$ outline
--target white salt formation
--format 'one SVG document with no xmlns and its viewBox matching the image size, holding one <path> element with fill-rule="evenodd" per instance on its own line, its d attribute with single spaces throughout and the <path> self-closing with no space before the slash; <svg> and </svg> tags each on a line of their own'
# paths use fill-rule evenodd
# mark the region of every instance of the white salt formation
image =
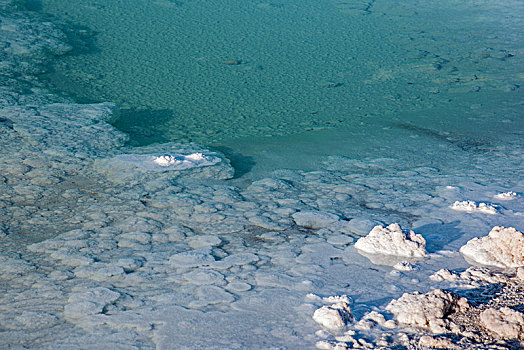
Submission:
<svg viewBox="0 0 524 350">
<path fill-rule="evenodd" d="M 391 301 L 385 309 L 394 314 L 399 323 L 426 329 L 434 333 L 443 333 L 453 328 L 453 323 L 445 318 L 450 314 L 462 308 L 467 308 L 468 304 L 467 300 L 447 291 L 438 289 L 424 294 L 416 293 L 405 293 L 401 298 Z"/>
<path fill-rule="evenodd" d="M 483 311 L 480 315 L 480 320 L 483 326 L 491 333 L 497 337 L 512 339 L 519 339 L 524 340 L 524 313 L 505 307 L 499 309 L 489 308 Z"/>
<path fill-rule="evenodd" d="M 114 158 L 115 166 L 118 166 L 118 162 L 130 163 L 149 171 L 157 171 L 159 172 L 171 170 L 182 170 L 202 166 L 208 166 L 213 165 L 221 161 L 219 157 L 211 155 L 206 155 L 198 152 L 186 155 L 180 154 L 165 154 L 161 155 L 147 154 L 127 154 L 119 155 Z"/>
<path fill-rule="evenodd" d="M 379 225 L 374 227 L 367 236 L 361 238 L 354 244 L 357 249 L 370 254 L 378 254 L 391 255 L 403 257 L 424 257 L 426 254 L 425 246 L 426 242 L 422 235 L 417 234 L 410 230 L 408 231 L 401 228 L 399 224 L 395 223 L 385 227 Z"/>
<path fill-rule="evenodd" d="M 341 301 L 328 305 L 323 306 L 315 311 L 313 315 L 313 319 L 319 324 L 327 329 L 336 331 L 344 328 L 347 324 L 353 320 L 353 316 L 351 312 L 351 309 L 348 303 L 344 301 Z"/>
<path fill-rule="evenodd" d="M 499 193 L 493 197 L 499 200 L 512 200 L 518 197 L 518 195 L 517 193 L 512 191 L 507 191 L 509 192 L 505 192 Z"/>
<path fill-rule="evenodd" d="M 477 212 L 487 214 L 497 214 L 498 212 L 497 208 L 493 205 L 481 202 L 477 204 L 476 202 L 472 201 L 455 201 L 450 207 L 451 209 L 471 213 Z"/>
<path fill-rule="evenodd" d="M 460 252 L 468 259 L 479 264 L 495 266 L 504 268 L 511 267 L 517 267 L 524 266 L 524 234 L 512 227 L 507 228 L 500 226 L 495 226 L 486 237 L 479 238 L 475 238 L 467 242 L 468 243 L 460 248 Z"/>
</svg>

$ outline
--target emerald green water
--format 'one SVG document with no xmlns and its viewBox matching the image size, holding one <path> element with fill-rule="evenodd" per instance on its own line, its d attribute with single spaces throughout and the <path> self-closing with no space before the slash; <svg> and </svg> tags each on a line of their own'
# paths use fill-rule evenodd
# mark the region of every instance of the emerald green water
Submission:
<svg viewBox="0 0 524 350">
<path fill-rule="evenodd" d="M 523 129 L 522 112 L 524 3 L 520 1 L 336 1 L 287 1 L 267 2 L 244 0 L 217 1 L 123 0 L 42 0 L 32 6 L 64 22 L 78 49 L 55 62 L 54 71 L 45 77 L 55 88 L 71 95 L 80 101 L 114 101 L 123 108 L 116 126 L 129 134 L 134 145 L 162 141 L 193 141 L 252 158 L 255 163 L 275 163 L 271 167 L 287 166 L 310 169 L 325 154 L 341 154 L 354 157 L 404 154 L 403 145 L 412 144 L 408 149 L 419 150 L 415 158 L 427 158 L 427 147 L 416 146 L 431 144 L 431 131 L 490 145 L 517 141 Z M 401 138 L 406 141 L 389 142 Z"/>
</svg>

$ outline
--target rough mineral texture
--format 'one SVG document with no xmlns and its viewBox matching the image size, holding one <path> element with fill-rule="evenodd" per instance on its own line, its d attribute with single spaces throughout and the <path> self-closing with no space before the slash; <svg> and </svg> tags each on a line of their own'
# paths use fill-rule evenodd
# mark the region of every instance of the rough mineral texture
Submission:
<svg viewBox="0 0 524 350">
<path fill-rule="evenodd" d="M 341 301 L 337 303 L 331 305 L 327 305 L 320 308 L 316 310 L 312 318 L 318 323 L 324 327 L 331 330 L 336 330 L 344 328 L 347 324 L 347 323 L 352 321 L 353 317 L 350 307 L 347 303 Z"/>
<path fill-rule="evenodd" d="M 486 237 L 478 238 L 474 238 L 461 248 L 460 251 L 466 258 L 480 264 L 500 267 L 504 268 L 509 267 L 517 267 L 524 266 L 524 234 L 512 227 L 507 228 L 500 226 L 495 226 Z"/>
<path fill-rule="evenodd" d="M 392 255 L 406 257 L 422 257 L 426 255 L 425 245 L 426 243 L 424 238 L 419 234 L 417 234 L 412 231 L 402 230 L 399 224 L 395 223 L 385 227 L 379 225 L 374 227 L 368 235 L 368 236 L 360 238 L 355 245 L 356 248 L 362 251 L 373 254 L 379 254 Z"/>
<path fill-rule="evenodd" d="M 425 294 L 413 293 L 406 293 L 400 298 L 389 303 L 386 309 L 395 315 L 399 323 L 426 329 L 434 333 L 444 333 L 452 327 L 451 321 L 447 320 L 447 316 L 459 309 L 467 307 L 467 300 L 459 297 L 451 292 L 437 289 Z"/>
<path fill-rule="evenodd" d="M 480 319 L 483 326 L 491 333 L 498 337 L 510 339 L 519 339 L 524 340 L 524 314 L 520 312 L 511 309 L 507 307 L 504 307 L 499 309 L 491 308 L 487 309 L 480 314 Z"/>
</svg>

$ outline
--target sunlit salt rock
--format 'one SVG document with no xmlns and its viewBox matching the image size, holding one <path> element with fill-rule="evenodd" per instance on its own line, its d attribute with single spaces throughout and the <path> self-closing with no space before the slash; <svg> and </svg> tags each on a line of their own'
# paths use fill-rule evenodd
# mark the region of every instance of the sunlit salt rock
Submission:
<svg viewBox="0 0 524 350">
<path fill-rule="evenodd" d="M 481 202 L 477 204 L 476 202 L 472 201 L 456 201 L 449 207 L 453 210 L 462 211 L 470 213 L 477 212 L 488 214 L 497 214 L 498 212 L 497 208 L 493 205 Z"/>
<path fill-rule="evenodd" d="M 292 215 L 294 221 L 296 225 L 309 228 L 314 229 L 326 228 L 340 220 L 340 219 L 337 215 L 325 212 L 315 211 L 303 211 L 301 212 L 297 212 Z"/>
<path fill-rule="evenodd" d="M 499 193 L 493 197 L 499 200 L 512 200 L 518 197 L 518 194 L 512 191 L 508 191 L 508 192 Z"/>
<path fill-rule="evenodd" d="M 434 337 L 427 335 L 420 337 L 418 344 L 419 348 L 430 349 L 456 349 L 457 347 L 450 339 L 444 338 Z"/>
<path fill-rule="evenodd" d="M 482 326 L 486 328 L 489 333 L 493 334 L 496 338 L 517 339 L 524 340 L 524 313 L 505 307 L 499 308 L 501 309 L 489 308 L 483 311 L 480 315 L 480 319 Z"/>
<path fill-rule="evenodd" d="M 461 247 L 460 251 L 467 259 L 479 264 L 486 265 L 495 266 L 504 268 L 509 267 L 517 267 L 524 266 L 524 234 L 512 227 L 505 228 L 501 226 L 495 226 L 486 237 L 479 238 L 475 238 L 467 242 L 467 244 Z"/>
<path fill-rule="evenodd" d="M 412 231 L 402 230 L 399 224 L 395 223 L 385 227 L 379 225 L 374 227 L 367 236 L 361 238 L 355 243 L 355 247 L 362 252 L 373 254 L 380 254 L 407 257 L 422 257 L 426 255 L 425 245 L 426 245 L 425 239 L 419 234 L 417 234 Z"/>
<path fill-rule="evenodd" d="M 386 307 L 387 310 L 394 314 L 399 323 L 426 329 L 434 333 L 440 333 L 447 332 L 453 324 L 446 317 L 459 309 L 469 307 L 466 298 L 460 298 L 452 292 L 437 289 L 425 294 L 413 293 L 404 293 L 401 298 L 391 301 Z"/>
<path fill-rule="evenodd" d="M 326 305 L 316 310 L 313 315 L 313 320 L 322 326 L 330 330 L 340 330 L 344 328 L 347 324 L 353 320 L 353 316 L 350 307 L 345 301 L 341 301 L 331 305 Z"/>
</svg>

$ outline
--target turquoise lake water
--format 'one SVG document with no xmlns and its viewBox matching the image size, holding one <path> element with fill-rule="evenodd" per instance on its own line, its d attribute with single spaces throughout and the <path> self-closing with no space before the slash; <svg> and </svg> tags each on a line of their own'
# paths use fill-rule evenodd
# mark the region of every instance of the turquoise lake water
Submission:
<svg viewBox="0 0 524 350">
<path fill-rule="evenodd" d="M 83 101 L 114 101 L 122 108 L 116 127 L 130 134 L 132 146 L 167 141 L 196 142 L 222 150 L 231 158 L 239 174 L 280 168 L 313 169 L 327 155 L 343 155 L 351 157 L 394 157 L 427 165 L 427 160 L 439 167 L 455 166 L 458 158 L 448 161 L 442 152 L 449 152 L 448 147 L 467 152 L 518 143 L 522 133 L 523 29 L 524 6 L 522 1 L 311 1 L 175 1 L 165 0 L 103 1 L 42 0 L 30 2 L 32 7 L 63 23 L 76 50 L 56 62 L 51 73 L 45 77 L 56 89 Z"/>
</svg>

